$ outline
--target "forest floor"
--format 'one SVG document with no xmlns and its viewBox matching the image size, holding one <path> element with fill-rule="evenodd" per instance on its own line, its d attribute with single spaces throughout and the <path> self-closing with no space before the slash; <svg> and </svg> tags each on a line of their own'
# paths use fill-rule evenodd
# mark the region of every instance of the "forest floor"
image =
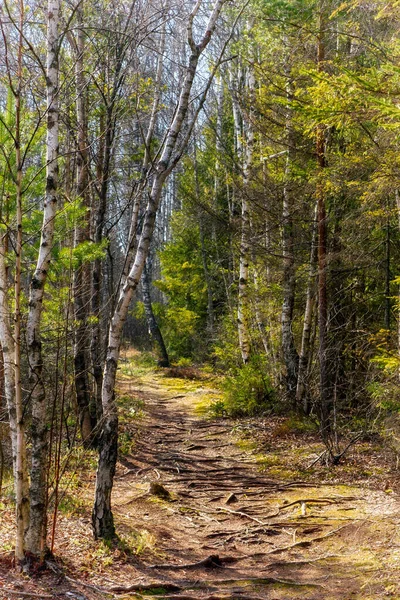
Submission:
<svg viewBox="0 0 400 600">
<path fill-rule="evenodd" d="M 32 598 L 70 598 L 78 600 L 152 598 L 178 600 L 258 599 L 363 600 L 400 597 L 400 502 L 394 456 L 377 441 L 359 442 L 347 454 L 342 464 L 333 468 L 313 463 L 323 449 L 317 434 L 293 419 L 271 418 L 238 421 L 208 417 L 203 408 L 221 398 L 212 377 L 186 369 L 162 373 L 138 366 L 129 359 L 120 368 L 119 389 L 121 412 L 121 450 L 112 502 L 120 541 L 113 546 L 91 539 L 90 508 L 93 493 L 95 453 L 78 454 L 64 483 L 53 558 L 48 564 L 50 569 L 31 580 L 18 574 L 12 567 L 10 551 L 13 533 L 12 503 L 6 499 L 1 503 L 0 540 L 0 599 Z"/>
</svg>

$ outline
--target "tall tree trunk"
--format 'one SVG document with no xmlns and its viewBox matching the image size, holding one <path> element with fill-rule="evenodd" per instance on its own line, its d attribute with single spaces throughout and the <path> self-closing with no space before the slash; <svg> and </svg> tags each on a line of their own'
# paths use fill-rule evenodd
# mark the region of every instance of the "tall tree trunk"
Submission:
<svg viewBox="0 0 400 600">
<path fill-rule="evenodd" d="M 101 106 L 99 120 L 99 150 L 97 161 L 96 177 L 98 184 L 95 188 L 97 197 L 97 204 L 92 208 L 93 224 L 92 238 L 97 245 L 103 241 L 111 169 L 116 125 L 115 112 L 122 84 L 124 80 L 123 65 L 124 52 L 119 39 L 116 44 L 116 53 L 117 57 L 113 74 L 113 83 L 109 96 L 106 90 L 102 95 L 105 105 Z M 91 355 L 93 376 L 95 384 L 95 393 L 97 417 L 101 418 L 102 408 L 102 390 L 103 380 L 104 350 L 106 333 L 102 327 L 104 320 L 102 313 L 103 297 L 103 262 L 102 258 L 95 258 L 92 268 L 91 313 L 93 320 L 91 343 Z"/>
<path fill-rule="evenodd" d="M 154 341 L 158 349 L 159 356 L 158 365 L 162 367 L 169 367 L 170 365 L 169 358 L 163 337 L 152 308 L 151 291 L 151 279 L 150 275 L 151 271 L 151 266 L 149 263 L 149 257 L 148 257 L 143 270 L 141 282 L 143 301 L 150 338 Z"/>
<path fill-rule="evenodd" d="M 101 107 L 99 121 L 99 152 L 97 160 L 97 178 L 98 184 L 95 188 L 97 196 L 97 205 L 92 209 L 93 221 L 93 228 L 92 239 L 99 245 L 103 240 L 112 163 L 114 147 L 116 120 L 116 111 L 121 89 L 125 78 L 124 61 L 128 47 L 126 31 L 132 15 L 132 11 L 125 23 L 125 30 L 122 35 L 115 43 L 115 53 L 116 59 L 113 68 L 113 81 L 109 91 L 105 85 L 102 95 L 105 105 Z M 91 294 L 92 302 L 91 309 L 93 320 L 91 344 L 91 354 L 93 375 L 95 383 L 95 394 L 98 419 L 102 411 L 102 391 L 105 342 L 107 335 L 102 324 L 107 320 L 102 312 L 105 303 L 103 296 L 104 291 L 102 274 L 104 265 L 102 258 L 98 258 L 93 262 L 92 271 L 92 287 Z"/>
<path fill-rule="evenodd" d="M 195 194 L 197 206 L 197 218 L 199 226 L 200 247 L 201 253 L 204 277 L 207 289 L 207 332 L 212 339 L 214 332 L 214 325 L 215 319 L 213 293 L 213 283 L 209 269 L 205 242 L 204 221 L 204 212 L 201 208 L 200 188 L 197 158 L 197 141 L 195 136 L 194 139 L 194 164 L 195 186 Z M 217 206 L 217 196 L 216 194 L 217 178 L 215 178 L 214 185 L 214 209 L 216 212 Z M 216 242 L 215 220 L 213 220 L 212 233 L 211 231 L 212 239 Z M 219 167 L 216 163 L 216 169 Z"/>
<path fill-rule="evenodd" d="M 87 346 L 90 333 L 88 325 L 88 319 L 90 299 L 90 279 L 89 268 L 87 264 L 80 264 L 74 272 L 73 290 L 75 327 L 74 354 L 74 372 L 75 388 L 79 417 L 81 437 L 85 444 L 91 441 L 91 436 L 96 420 L 96 411 L 91 408 L 91 398 L 88 375 L 89 371 Z M 72 44 L 75 54 L 76 105 L 77 139 L 76 170 L 76 194 L 82 206 L 88 209 L 88 164 L 86 102 L 84 70 L 84 55 L 85 49 L 83 27 L 83 5 L 77 8 L 77 24 L 76 43 Z M 89 215 L 85 215 L 85 225 L 80 221 L 75 225 L 74 248 L 89 239 Z"/>
<path fill-rule="evenodd" d="M 400 286 L 399 284 L 398 292 L 398 296 L 397 303 L 398 301 L 397 316 L 398 319 L 397 330 L 398 356 L 399 360 L 398 375 L 398 379 L 400 382 Z M 395 198 L 397 211 L 398 223 L 398 228 L 400 233 L 400 193 L 396 188 L 395 193 Z"/>
<path fill-rule="evenodd" d="M 295 345 L 292 327 L 295 297 L 295 267 L 294 244 L 293 213 L 292 166 L 294 143 L 294 135 L 292 122 L 291 103 L 293 94 L 290 67 L 285 65 L 287 106 L 286 111 L 286 121 L 285 125 L 287 146 L 285 173 L 285 181 L 283 195 L 283 209 L 282 218 L 283 222 L 282 237 L 283 259 L 283 300 L 281 321 L 282 325 L 282 344 L 283 356 L 286 368 L 286 390 L 289 401 L 295 406 L 299 358 Z"/>
<path fill-rule="evenodd" d="M 238 330 L 239 346 L 242 360 L 245 365 L 250 360 L 251 346 L 249 318 L 249 302 L 248 287 L 250 251 L 249 239 L 250 231 L 250 221 L 248 195 L 248 190 L 249 172 L 252 155 L 253 133 L 252 125 L 249 124 L 246 139 L 246 151 L 243 147 L 244 127 L 238 99 L 238 90 L 232 84 L 233 75 L 231 75 L 232 95 L 232 102 L 235 136 L 235 140 L 237 159 L 240 166 L 240 172 L 243 173 L 243 183 L 241 197 L 241 232 L 239 254 L 239 271 L 238 294 L 237 322 Z"/>
<path fill-rule="evenodd" d="M 319 172 L 319 179 L 317 183 L 316 195 L 318 206 L 318 286 L 319 311 L 318 315 L 319 333 L 320 392 L 321 420 L 321 433 L 325 443 L 329 441 L 331 429 L 331 419 L 332 403 L 328 354 L 328 306 L 327 283 L 327 236 L 326 205 L 324 184 L 322 179 L 324 170 L 326 166 L 325 151 L 325 128 L 323 124 L 318 124 L 316 134 L 316 145 L 317 165 Z M 317 53 L 317 62 L 318 70 L 322 72 L 324 68 L 325 52 L 324 37 L 323 8 L 319 5 L 319 27 Z"/>
<path fill-rule="evenodd" d="M 392 277 L 391 272 L 391 243 L 390 220 L 388 216 L 385 230 L 386 228 L 385 243 L 385 320 L 385 329 L 389 332 L 391 328 L 391 302 L 390 285 Z"/>
<path fill-rule="evenodd" d="M 199 209 L 198 215 L 200 243 L 203 271 L 207 289 L 207 333 L 212 340 L 214 334 L 215 324 L 214 297 L 213 299 L 213 281 L 210 273 L 205 242 L 205 238 L 203 216 Z"/>
<path fill-rule="evenodd" d="M 24 7 L 23 0 L 20 0 L 20 24 L 18 52 L 18 88 L 15 98 L 15 110 L 16 114 L 15 133 L 16 165 L 17 169 L 16 178 L 16 241 L 15 250 L 16 258 L 14 288 L 15 301 L 14 318 L 14 383 L 16 426 L 17 437 L 16 442 L 16 466 L 15 471 L 16 481 L 15 485 L 16 497 L 16 520 L 17 526 L 15 556 L 19 563 L 23 562 L 25 554 L 25 538 L 29 525 L 29 482 L 27 464 L 24 416 L 22 394 L 21 369 L 21 274 L 22 252 L 22 189 L 23 169 L 21 149 L 21 97 Z M 8 277 L 5 265 L 2 279 Z M 9 339 L 8 345 L 10 354 L 12 346 Z"/>
<path fill-rule="evenodd" d="M 13 465 L 15 484 L 16 508 L 16 535 L 15 554 L 16 562 L 21 564 L 25 556 L 25 536 L 29 523 L 29 484 L 26 455 L 25 427 L 23 416 L 20 370 L 20 315 L 18 298 L 21 294 L 16 294 L 15 311 L 15 325 L 14 338 L 12 333 L 10 319 L 11 310 L 9 305 L 7 273 L 5 259 L 6 253 L 3 241 L 0 247 L 0 337 L 2 348 L 4 371 L 4 390 L 7 404 L 11 434 Z M 15 282 L 16 293 L 20 284 L 20 276 L 18 277 L 16 271 Z M 19 389 L 17 394 L 16 385 Z"/>
<path fill-rule="evenodd" d="M 91 315 L 93 322 L 91 340 L 91 355 L 92 369 L 94 381 L 97 418 L 101 418 L 102 408 L 101 398 L 102 380 L 102 367 L 103 363 L 102 350 L 102 325 L 101 321 L 102 291 L 102 268 L 103 262 L 101 258 L 97 257 L 93 263 L 92 270 L 91 305 Z M 92 238 L 96 244 L 100 244 L 103 239 L 103 233 L 105 218 L 108 184 L 108 168 L 110 161 L 108 156 L 111 150 L 107 133 L 110 123 L 106 122 L 104 111 L 104 107 L 100 108 L 99 123 L 99 152 L 97 160 L 97 180 L 100 182 L 98 191 L 96 208 L 93 207 L 92 212 L 94 222 L 93 229 Z"/>
<path fill-rule="evenodd" d="M 310 400 L 307 388 L 307 378 L 308 366 L 310 361 L 311 337 L 313 322 L 313 318 L 316 296 L 316 283 L 317 271 L 318 247 L 316 242 L 317 238 L 317 204 L 315 207 L 312 234 L 309 268 L 306 297 L 306 302 L 303 325 L 300 355 L 299 358 L 298 375 L 296 393 L 296 403 L 298 407 L 302 406 L 305 414 L 309 414 L 310 410 Z"/>
<path fill-rule="evenodd" d="M 224 97 L 224 85 L 222 79 L 219 83 L 219 88 L 217 96 L 217 110 L 216 135 L 216 141 L 215 150 L 216 154 L 215 163 L 214 188 L 213 208 L 217 215 L 219 199 L 224 188 L 222 176 L 224 172 L 221 163 L 221 157 L 224 149 L 223 144 L 223 119 Z M 217 242 L 217 238 L 216 219 L 213 219 L 211 227 L 212 227 L 211 236 L 215 245 Z"/>
<path fill-rule="evenodd" d="M 197 69 L 200 56 L 210 41 L 225 0 L 217 0 L 214 7 L 201 42 L 196 44 L 193 37 L 193 21 L 200 8 L 201 0 L 198 0 L 190 16 L 188 26 L 188 41 L 191 51 L 174 117 L 166 135 L 161 155 L 155 166 L 153 183 L 149 195 L 141 233 L 132 267 L 121 289 L 111 320 L 102 389 L 103 429 L 101 434 L 99 459 L 96 479 L 95 500 L 92 515 L 93 532 L 96 538 L 111 538 L 116 534 L 111 507 L 111 494 L 116 465 L 118 442 L 118 414 L 115 399 L 115 386 L 123 326 L 126 318 L 131 300 L 140 280 L 149 249 L 153 233 L 156 215 L 165 181 L 178 162 L 193 130 L 194 123 L 189 124 L 188 130 L 177 148 L 177 141 L 187 114 L 193 82 Z"/>
<path fill-rule="evenodd" d="M 51 259 L 57 203 L 59 135 L 58 66 L 59 37 L 58 32 L 60 0 L 49 0 L 47 22 L 47 64 L 46 69 L 47 103 L 46 173 L 46 187 L 40 245 L 36 268 L 31 280 L 27 326 L 27 341 L 30 372 L 32 414 L 31 437 L 32 442 L 31 457 L 30 514 L 30 521 L 26 539 L 28 552 L 36 559 L 43 560 L 46 538 L 47 471 L 48 448 L 46 391 L 43 376 L 43 364 L 41 334 L 41 320 L 44 291 Z"/>
<path fill-rule="evenodd" d="M 14 333 L 11 324 L 11 312 L 9 300 L 9 279 L 6 258 L 8 254 L 8 232 L 1 236 L 0 247 L 0 339 L 2 355 L 2 368 L 4 380 L 4 391 L 7 403 L 10 427 L 16 502 L 16 532 L 15 555 L 16 563 L 21 565 L 25 556 L 25 536 L 29 522 L 29 482 L 26 455 L 26 448 L 24 414 L 22 402 L 21 371 L 21 315 L 20 311 L 21 289 L 22 215 L 22 197 L 23 161 L 21 148 L 22 114 L 22 84 L 24 25 L 24 1 L 19 0 L 19 8 L 18 39 L 16 85 L 12 83 L 12 72 L 8 72 L 10 85 L 8 102 L 10 119 L 15 108 L 14 140 L 16 173 L 10 174 L 15 186 L 16 210 L 16 228 L 15 245 L 16 265 L 14 281 Z M 3 222 L 9 222 L 8 213 Z"/>
</svg>

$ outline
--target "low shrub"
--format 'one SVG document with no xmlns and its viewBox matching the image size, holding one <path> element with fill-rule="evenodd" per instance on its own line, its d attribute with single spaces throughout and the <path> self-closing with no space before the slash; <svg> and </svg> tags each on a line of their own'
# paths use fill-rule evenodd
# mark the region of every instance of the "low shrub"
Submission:
<svg viewBox="0 0 400 600">
<path fill-rule="evenodd" d="M 271 409 L 274 396 L 274 391 L 270 379 L 267 374 L 264 362 L 259 357 L 255 357 L 253 360 L 237 369 L 227 376 L 223 385 L 224 389 L 224 404 L 227 414 L 231 416 L 253 416 L 262 414 Z"/>
</svg>

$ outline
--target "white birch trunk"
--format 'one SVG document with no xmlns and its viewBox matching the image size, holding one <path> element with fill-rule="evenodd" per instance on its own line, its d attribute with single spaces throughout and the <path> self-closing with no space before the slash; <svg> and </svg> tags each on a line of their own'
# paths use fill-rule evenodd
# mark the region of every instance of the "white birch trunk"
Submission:
<svg viewBox="0 0 400 600">
<path fill-rule="evenodd" d="M 26 455 L 25 429 L 23 419 L 20 372 L 20 328 L 17 324 L 19 309 L 16 301 L 16 325 L 15 330 L 16 344 L 12 333 L 10 319 L 11 313 L 7 295 L 8 286 L 5 259 L 5 248 L 2 242 L 0 249 L 0 339 L 3 353 L 4 365 L 4 371 L 5 393 L 8 411 L 11 434 L 13 468 L 15 483 L 16 509 L 16 532 L 15 555 L 17 563 L 21 563 L 25 556 L 25 544 L 24 540 L 29 520 L 29 484 Z M 20 278 L 16 275 L 16 284 L 20 285 Z"/>
<path fill-rule="evenodd" d="M 14 284 L 15 300 L 14 323 L 14 338 L 11 323 L 11 313 L 8 294 L 9 287 L 6 263 L 6 258 L 8 247 L 6 233 L 0 243 L 0 341 L 2 349 L 4 374 L 4 390 L 8 409 L 11 437 L 14 480 L 15 484 L 16 508 L 16 531 L 15 554 L 16 564 L 21 564 L 25 556 L 25 534 L 28 527 L 29 517 L 29 481 L 27 468 L 25 430 L 23 416 L 21 377 L 21 319 L 20 312 L 21 278 L 22 226 L 22 183 L 23 171 L 21 151 L 21 104 L 24 8 L 24 1 L 19 0 L 19 33 L 17 63 L 17 85 L 10 88 L 15 100 L 15 135 L 14 139 L 16 172 L 14 179 L 15 183 L 16 209 L 16 242 L 15 246 L 16 262 Z"/>
<path fill-rule="evenodd" d="M 225 0 L 217 0 L 207 26 L 206 31 L 200 43 L 196 44 L 193 37 L 193 21 L 200 7 L 201 0 L 198 1 L 189 19 L 188 32 L 188 42 L 191 49 L 191 53 L 174 116 L 166 136 L 162 153 L 155 169 L 154 178 L 145 213 L 143 226 L 132 266 L 126 279 L 123 283 L 114 311 L 110 327 L 102 390 L 103 426 L 100 443 L 100 450 L 96 481 L 95 498 L 92 519 L 93 532 L 96 538 L 110 538 L 114 536 L 115 530 L 111 506 L 111 494 L 117 458 L 118 434 L 118 414 L 115 399 L 115 382 L 123 327 L 131 300 L 140 280 L 149 249 L 153 233 L 156 215 L 164 183 L 177 162 L 173 157 L 179 135 L 187 115 L 192 87 L 200 56 L 210 40 Z"/>
<path fill-rule="evenodd" d="M 41 319 L 44 290 L 51 259 L 57 203 L 59 127 L 58 88 L 58 31 L 60 0 L 48 0 L 47 32 L 47 63 L 46 68 L 47 102 L 46 174 L 46 187 L 40 245 L 36 267 L 31 281 L 27 327 L 27 338 L 31 386 L 32 418 L 32 433 L 30 508 L 30 522 L 27 537 L 27 549 L 34 558 L 42 559 L 44 553 L 46 540 L 47 468 L 48 443 L 47 438 L 47 411 L 45 386 L 42 375 L 43 363 L 41 341 Z"/>
</svg>

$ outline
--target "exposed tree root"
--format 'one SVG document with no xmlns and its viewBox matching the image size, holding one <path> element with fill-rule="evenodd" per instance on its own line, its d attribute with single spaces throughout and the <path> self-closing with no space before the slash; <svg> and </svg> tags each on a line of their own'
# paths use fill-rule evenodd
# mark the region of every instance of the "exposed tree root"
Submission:
<svg viewBox="0 0 400 600">
<path fill-rule="evenodd" d="M 245 512 L 232 510 L 225 507 L 217 507 L 217 511 L 222 512 L 227 512 L 231 514 L 246 518 L 259 524 L 263 526 L 269 526 L 269 524 L 262 521 L 261 520 L 246 513 Z M 273 517 L 278 515 L 279 511 L 277 512 L 266 516 L 266 518 L 268 518 Z"/>
<path fill-rule="evenodd" d="M 21 597 L 31 598 L 48 599 L 52 600 L 53 596 L 54 595 L 50 595 L 42 593 L 39 594 L 30 592 L 16 591 L 8 589 L 3 589 L 5 590 L 0 590 L 0 595 L 4 595 L 5 599 L 9 595 Z"/>
<path fill-rule="evenodd" d="M 135 584 L 128 586 L 118 586 L 120 585 L 113 586 L 104 591 L 115 593 L 147 592 L 151 592 L 156 590 L 160 590 L 173 592 L 177 592 L 186 589 L 180 585 L 164 582 L 154 582 L 149 584 Z M 165 597 L 163 593 L 163 597 Z"/>
<path fill-rule="evenodd" d="M 282 552 L 290 550 L 296 547 L 308 547 L 314 543 L 318 542 L 331 536 L 352 524 L 353 523 L 348 523 L 344 525 L 323 535 L 307 540 L 303 540 L 287 546 L 279 548 L 274 549 L 267 552 L 266 551 L 266 555 L 276 554 Z"/>
<path fill-rule="evenodd" d="M 223 597 L 220 590 L 220 586 L 229 586 L 237 584 L 262 585 L 280 585 L 294 587 L 304 587 L 323 588 L 322 584 L 302 582 L 277 578 L 276 577 L 258 577 L 240 578 L 206 581 L 185 581 L 180 584 L 175 584 L 163 582 L 158 582 L 150 584 L 136 584 L 129 586 L 114 586 L 106 590 L 113 593 L 132 593 L 154 592 L 158 590 L 176 592 L 195 590 L 201 590 L 201 589 L 220 592 L 215 598 L 221 600 Z M 174 597 L 182 599 L 182 595 L 175 595 Z M 196 596 L 185 596 L 191 598 L 196 598 Z M 162 597 L 167 597 L 163 592 Z M 240 595 L 241 600 L 244 598 Z"/>
<path fill-rule="evenodd" d="M 223 568 L 223 560 L 217 555 L 211 555 L 206 558 L 197 562 L 180 565 L 174 564 L 160 564 L 152 565 L 148 568 L 157 569 L 169 569 L 167 570 L 175 569 L 173 570 L 182 569 L 192 569 L 200 567 L 209 568 Z"/>
<path fill-rule="evenodd" d="M 330 554 L 324 555 L 319 557 L 307 559 L 292 561 L 276 561 L 268 564 L 262 571 L 266 571 L 274 567 L 279 567 L 294 566 L 310 564 L 329 559 L 330 558 L 334 558 L 339 555 Z"/>
</svg>

